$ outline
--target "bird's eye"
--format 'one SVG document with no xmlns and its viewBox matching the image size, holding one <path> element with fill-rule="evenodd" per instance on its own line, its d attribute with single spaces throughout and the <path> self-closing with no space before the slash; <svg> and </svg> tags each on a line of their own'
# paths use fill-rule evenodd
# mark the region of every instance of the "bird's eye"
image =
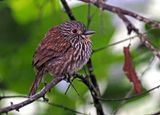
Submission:
<svg viewBox="0 0 160 115">
<path fill-rule="evenodd" d="M 73 33 L 77 33 L 77 29 L 73 29 L 72 32 Z"/>
</svg>

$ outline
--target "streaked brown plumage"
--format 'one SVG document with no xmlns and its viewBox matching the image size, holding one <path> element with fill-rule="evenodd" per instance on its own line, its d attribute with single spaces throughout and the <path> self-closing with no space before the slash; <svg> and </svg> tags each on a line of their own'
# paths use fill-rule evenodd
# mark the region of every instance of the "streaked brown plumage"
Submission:
<svg viewBox="0 0 160 115">
<path fill-rule="evenodd" d="M 37 49 L 34 56 L 33 62 L 33 66 L 36 68 L 37 72 L 36 76 L 35 81 L 34 81 L 30 91 L 29 96 L 31 96 L 35 94 L 38 87 L 45 73 L 48 73 L 55 77 L 55 78 L 64 76 L 66 74 L 72 75 L 75 72 L 82 68 L 84 64 L 86 64 L 90 56 L 92 51 L 92 47 L 90 39 L 90 35 L 94 33 L 93 31 L 87 31 L 83 23 L 76 21 L 70 21 L 62 24 L 49 30 L 40 44 Z"/>
</svg>

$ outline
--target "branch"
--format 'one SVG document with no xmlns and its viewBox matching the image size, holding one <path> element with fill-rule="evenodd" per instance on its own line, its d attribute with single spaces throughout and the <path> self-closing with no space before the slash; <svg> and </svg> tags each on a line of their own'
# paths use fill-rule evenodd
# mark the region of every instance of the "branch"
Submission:
<svg viewBox="0 0 160 115">
<path fill-rule="evenodd" d="M 159 49 L 156 48 L 152 45 L 151 40 L 150 42 L 146 35 L 143 34 L 139 32 L 139 30 L 129 21 L 127 17 L 126 17 L 122 14 L 119 12 L 118 16 L 119 14 L 119 16 L 126 25 L 128 32 L 129 35 L 132 31 L 136 33 L 140 39 L 140 40 L 146 47 L 147 48 L 155 55 L 160 59 L 160 53 Z"/>
<path fill-rule="evenodd" d="M 79 114 L 86 115 L 88 114 L 82 113 L 73 109 L 67 107 L 63 105 L 57 104 L 52 102 L 48 102 L 43 100 L 38 100 L 36 101 L 41 102 L 47 104 L 51 106 L 54 106 L 68 111 Z M 2 99 L 15 98 L 29 98 L 27 96 L 19 95 L 14 95 L 10 96 L 0 96 L 1 101 Z"/>
<path fill-rule="evenodd" d="M 140 94 L 135 95 L 130 97 L 125 98 L 113 99 L 107 99 L 100 97 L 98 97 L 96 98 L 102 101 L 125 101 L 123 100 L 128 101 L 129 101 L 137 98 L 141 96 L 144 96 L 149 93 L 155 90 L 156 89 L 160 88 L 160 85 L 157 86 L 151 89 Z M 86 84 L 86 86 L 88 86 L 90 90 L 92 90 L 94 93 L 95 91 L 91 85 L 90 87 L 88 80 L 86 80 L 86 78 L 81 75 L 78 75 L 77 73 L 76 77 L 82 80 L 82 82 Z M 57 104 L 53 103 L 46 102 L 50 105 L 55 106 L 56 106 L 64 109 L 70 111 L 70 109 L 72 113 L 73 112 L 80 114 L 84 114 L 82 113 L 77 111 L 75 112 L 76 111 L 62 105 Z M 0 99 L 15 98 L 19 98 L 17 97 L 23 98 L 27 98 L 27 96 L 0 96 Z M 158 114 L 154 114 L 152 115 L 156 115 Z M 39 100 L 39 101 L 43 102 L 40 100 Z"/>
<path fill-rule="evenodd" d="M 151 115 L 160 115 L 160 111 L 158 111 L 158 112 L 150 114 Z"/>
<path fill-rule="evenodd" d="M 44 96 L 50 89 L 51 91 L 51 87 L 52 88 L 57 84 L 65 78 L 63 77 L 58 77 L 54 79 L 41 90 L 41 91 L 30 97 L 24 101 L 17 104 L 11 104 L 10 106 L 3 108 L 0 109 L 0 113 L 8 113 L 8 112 L 13 110 L 20 111 L 18 110 L 26 105 L 30 104 L 41 97 L 45 97 Z"/>
<path fill-rule="evenodd" d="M 91 93 L 94 103 L 95 109 L 96 107 L 97 115 L 104 115 L 103 109 L 100 101 L 97 97 L 98 96 L 100 96 L 100 92 L 97 82 L 95 75 L 93 73 L 93 67 L 91 59 L 90 58 L 87 64 L 88 69 L 89 73 L 89 77 L 87 76 L 86 78 L 90 78 L 88 79 L 82 80 L 88 87 Z M 76 19 L 72 13 L 66 1 L 67 0 L 61 0 L 61 2 L 67 14 L 71 21 L 72 20 L 76 20 Z M 88 20 L 87 29 L 89 25 L 91 21 L 92 20 Z M 90 11 L 88 11 L 89 14 L 88 15 L 90 16 Z M 93 89 L 97 89 L 95 90 L 93 92 Z M 81 79 L 84 77 L 80 77 Z M 90 18 L 89 16 L 88 19 Z M 90 10 L 90 8 L 88 9 Z"/>
<path fill-rule="evenodd" d="M 145 23 L 150 24 L 154 27 L 160 28 L 160 22 L 153 20 L 150 19 L 137 14 L 137 13 L 132 12 L 118 7 L 111 5 L 107 4 L 104 2 L 100 2 L 96 0 L 78 0 L 80 1 L 88 3 L 91 3 L 97 7 L 102 9 L 103 10 L 107 10 L 113 13 L 119 14 L 117 13 L 121 12 L 123 14 L 134 18 Z"/>
<path fill-rule="evenodd" d="M 88 87 L 89 88 L 94 102 L 94 106 L 95 106 L 97 111 L 97 115 L 104 115 L 103 109 L 100 101 L 97 97 L 101 97 L 99 87 L 97 83 L 96 77 L 93 72 L 93 67 L 91 59 L 90 58 L 87 64 L 88 69 L 89 73 L 89 78 L 91 81 L 91 82 Z"/>
<path fill-rule="evenodd" d="M 61 0 L 61 2 L 67 14 L 71 21 L 72 20 L 76 20 L 76 19 L 73 14 L 71 10 L 66 1 L 67 0 Z"/>
</svg>

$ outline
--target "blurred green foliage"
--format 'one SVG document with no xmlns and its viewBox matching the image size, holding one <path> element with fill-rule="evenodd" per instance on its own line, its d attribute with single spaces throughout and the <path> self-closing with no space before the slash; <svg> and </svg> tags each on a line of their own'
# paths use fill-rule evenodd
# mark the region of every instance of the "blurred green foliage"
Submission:
<svg viewBox="0 0 160 115">
<path fill-rule="evenodd" d="M 159 48 L 160 44 L 160 29 L 156 28 L 158 29 L 155 28 L 154 30 L 151 26 L 147 24 L 146 23 L 145 28 L 148 32 L 147 33 L 148 37 L 152 43 L 153 43 L 155 47 Z"/>
<path fill-rule="evenodd" d="M 48 29 L 52 27 L 62 23 L 65 21 L 69 20 L 66 14 L 62 9 L 60 5 L 59 0 L 5 0 L 0 2 L 0 89 L 2 92 L 6 91 L 10 91 L 25 95 L 27 95 L 35 75 L 34 70 L 32 66 L 32 57 L 36 48 L 38 44 L 44 36 Z M 102 97 L 107 98 L 114 98 L 123 97 L 130 88 L 131 87 L 129 81 L 127 81 L 123 74 L 119 76 L 122 79 L 115 83 L 109 79 L 113 76 L 109 76 L 111 71 L 109 71 L 111 66 L 121 64 L 120 68 L 116 68 L 113 72 L 118 70 L 122 70 L 123 59 L 123 55 L 119 54 L 113 54 L 111 48 L 109 48 L 93 54 L 92 59 L 94 67 L 94 72 L 99 82 L 103 81 L 106 90 Z M 92 6 L 91 9 L 91 14 L 94 14 L 90 27 L 91 29 L 96 31 L 96 34 L 92 37 L 93 45 L 93 49 L 99 48 L 107 45 L 111 41 L 115 28 L 112 24 L 112 17 L 107 12 L 103 12 L 100 10 Z M 62 92 L 54 88 L 51 93 L 47 93 L 50 100 L 56 103 L 61 104 L 74 109 L 78 106 L 83 104 L 88 100 L 85 100 L 84 96 L 88 90 L 81 82 L 76 80 L 73 84 L 79 92 L 82 97 L 79 97 L 72 87 L 66 95 Z M 85 24 L 87 23 L 87 5 L 81 5 L 76 7 L 72 8 L 73 13 L 77 19 Z M 56 115 L 69 115 L 74 114 L 67 111 L 57 107 L 49 106 L 45 112 L 43 112 L 43 115 L 53 115 L 53 113 Z M 113 102 L 111 103 L 105 102 L 109 105 L 114 107 L 118 103 Z M 139 56 L 142 52 L 133 53 L 134 57 Z M 154 35 L 157 36 L 156 33 L 152 34 L 151 32 L 150 36 Z M 42 114 L 37 111 L 38 115 Z M 48 79 L 52 79 L 49 76 Z M 109 84 L 106 87 L 105 84 Z"/>
</svg>

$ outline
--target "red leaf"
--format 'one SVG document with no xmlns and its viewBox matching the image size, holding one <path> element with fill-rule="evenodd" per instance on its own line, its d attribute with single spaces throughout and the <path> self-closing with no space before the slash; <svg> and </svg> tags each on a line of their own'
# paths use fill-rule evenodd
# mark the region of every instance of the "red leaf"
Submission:
<svg viewBox="0 0 160 115">
<path fill-rule="evenodd" d="M 131 55 L 129 49 L 129 45 L 128 47 L 124 47 L 124 51 L 123 49 L 124 53 L 125 61 L 124 63 L 123 70 L 130 81 L 131 82 L 133 83 L 135 92 L 138 93 L 140 93 L 142 88 L 142 86 L 140 80 L 139 80 L 134 67 L 132 61 Z"/>
</svg>

